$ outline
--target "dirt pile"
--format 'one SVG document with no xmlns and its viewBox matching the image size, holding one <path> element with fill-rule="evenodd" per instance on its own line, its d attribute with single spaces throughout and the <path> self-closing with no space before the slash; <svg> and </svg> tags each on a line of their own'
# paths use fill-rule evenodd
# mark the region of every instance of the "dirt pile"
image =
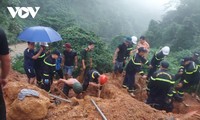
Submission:
<svg viewBox="0 0 200 120">
<path fill-rule="evenodd" d="M 100 120 L 102 119 L 100 115 L 94 106 L 91 102 L 91 99 L 93 99 L 105 115 L 108 120 L 169 120 L 174 117 L 178 118 L 182 120 L 182 118 L 186 118 L 190 120 L 197 120 L 200 118 L 194 116 L 194 112 L 199 114 L 200 110 L 200 104 L 193 98 L 189 95 L 186 95 L 185 102 L 191 105 L 189 108 L 180 103 L 175 103 L 175 112 L 180 114 L 167 113 L 164 111 L 159 111 L 152 108 L 144 103 L 144 101 L 146 98 L 146 92 L 142 90 L 146 85 L 140 85 L 141 91 L 136 93 L 136 99 L 131 97 L 127 92 L 127 90 L 121 87 L 123 78 L 119 78 L 115 79 L 109 78 L 108 82 L 105 86 L 102 91 L 101 98 L 97 98 L 96 95 L 97 91 L 93 87 L 89 87 L 87 92 L 83 99 L 78 99 L 74 97 L 69 99 L 73 101 L 72 103 L 60 102 L 57 104 L 51 103 L 46 116 L 43 120 L 83 120 L 81 119 L 90 120 Z M 25 79 L 24 75 L 22 75 L 16 72 L 12 72 L 9 78 L 9 81 L 21 81 L 12 83 L 14 82 L 9 83 L 10 87 L 4 88 L 6 101 L 8 108 L 8 114 L 16 114 L 15 117 L 20 112 L 12 112 L 11 109 L 13 107 L 12 104 L 14 101 L 18 102 L 20 101 L 16 101 L 16 94 L 20 89 L 25 88 L 22 86 L 26 86 L 26 88 L 30 88 L 41 92 L 44 96 L 48 98 L 48 94 L 44 91 L 34 86 L 29 85 L 24 83 Z M 38 102 L 36 105 L 29 105 L 30 107 L 37 108 L 39 104 Z M 26 104 L 28 104 L 32 99 L 27 98 Z M 73 96 L 74 94 L 71 90 L 69 95 Z M 17 103 L 16 106 L 22 106 L 21 104 Z M 139 83 L 144 83 L 144 81 L 140 80 Z M 20 115 L 24 117 L 25 116 L 21 115 L 26 113 L 20 113 Z M 52 94 L 56 94 L 56 92 L 52 91 Z M 107 74 L 109 77 L 113 75 Z M 40 111 L 44 111 L 41 108 Z M 38 116 L 35 113 L 34 116 Z M 37 117 L 33 119 L 38 119 Z M 47 103 L 42 103 L 45 104 Z"/>
</svg>

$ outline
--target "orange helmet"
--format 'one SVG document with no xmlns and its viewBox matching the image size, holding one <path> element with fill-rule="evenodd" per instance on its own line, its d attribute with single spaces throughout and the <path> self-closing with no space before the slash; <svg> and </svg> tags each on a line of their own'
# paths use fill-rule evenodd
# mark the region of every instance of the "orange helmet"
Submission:
<svg viewBox="0 0 200 120">
<path fill-rule="evenodd" d="M 104 75 L 100 75 L 99 77 L 99 81 L 101 85 L 105 84 L 107 82 L 108 78 L 107 76 L 103 74 Z"/>
</svg>

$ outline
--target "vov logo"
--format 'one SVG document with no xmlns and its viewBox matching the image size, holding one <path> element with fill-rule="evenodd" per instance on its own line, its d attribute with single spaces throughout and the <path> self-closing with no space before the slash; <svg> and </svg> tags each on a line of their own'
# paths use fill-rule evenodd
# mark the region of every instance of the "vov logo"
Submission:
<svg viewBox="0 0 200 120">
<path fill-rule="evenodd" d="M 41 7 L 35 7 L 35 11 L 33 8 L 34 7 L 15 7 L 15 9 L 12 7 L 7 7 L 7 8 L 10 13 L 13 19 L 14 18 L 15 18 L 18 13 L 18 16 L 23 19 L 27 18 L 30 14 L 32 17 L 33 18 L 35 18 L 36 15 L 40 8 Z"/>
</svg>

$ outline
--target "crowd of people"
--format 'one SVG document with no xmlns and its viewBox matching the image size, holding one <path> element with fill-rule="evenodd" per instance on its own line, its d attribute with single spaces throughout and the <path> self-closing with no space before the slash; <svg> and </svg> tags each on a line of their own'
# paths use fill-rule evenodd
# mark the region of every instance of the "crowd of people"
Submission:
<svg viewBox="0 0 200 120">
<path fill-rule="evenodd" d="M 120 75 L 125 70 L 125 74 L 123 82 L 122 87 L 127 89 L 128 93 L 133 97 L 135 97 L 134 91 L 135 93 L 137 85 L 136 81 L 135 83 L 136 75 L 140 75 L 140 79 L 146 80 L 147 86 L 146 91 L 147 89 L 147 93 L 148 99 L 147 97 L 146 103 L 155 108 L 159 110 L 165 110 L 170 113 L 173 109 L 173 102 L 174 100 L 182 102 L 183 100 L 184 91 L 188 91 L 191 86 L 196 86 L 196 91 L 192 91 L 196 93 L 199 87 L 200 82 L 200 73 L 198 57 L 199 57 L 199 53 L 196 51 L 192 57 L 184 57 L 181 61 L 180 68 L 176 74 L 171 74 L 169 70 L 169 64 L 164 58 L 169 55 L 170 51 L 170 46 L 165 46 L 158 51 L 154 53 L 149 63 L 148 59 L 148 54 L 150 50 L 150 47 L 146 40 L 144 36 L 141 36 L 139 41 L 137 44 L 137 37 L 133 36 L 132 38 L 127 37 L 124 42 L 117 47 L 113 57 L 114 69 L 113 74 L 113 78 Z M 146 65 L 149 72 L 145 75 L 144 69 Z M 131 45 L 132 49 L 129 49 Z M 128 56 L 126 55 L 128 50 Z"/>
<path fill-rule="evenodd" d="M 96 86 L 99 91 L 97 96 L 100 97 L 101 90 L 103 85 L 107 80 L 107 76 L 103 75 L 100 74 L 97 70 L 93 69 L 92 59 L 91 52 L 94 48 L 95 47 L 94 42 L 89 42 L 87 48 L 83 49 L 80 53 L 81 53 L 81 60 L 82 76 L 81 80 L 79 80 L 75 79 L 73 75 L 73 71 L 78 68 L 78 57 L 77 53 L 73 48 L 72 50 L 72 45 L 69 43 L 64 44 L 63 47 L 65 48 L 62 53 L 57 50 L 54 50 L 51 52 L 45 48 L 48 47 L 48 43 L 44 42 L 40 42 L 38 50 L 34 51 L 35 47 L 35 43 L 33 42 L 28 42 L 28 47 L 25 49 L 24 54 L 24 69 L 26 73 L 28 79 L 28 83 L 37 85 L 39 87 L 47 91 L 47 92 L 51 92 L 51 85 L 52 85 L 55 74 L 57 74 L 60 80 L 56 83 L 59 87 L 60 83 L 64 83 L 63 87 L 62 88 L 63 92 L 67 97 L 69 94 L 69 90 L 72 89 L 77 95 L 83 94 L 85 93 L 88 86 L 88 85 L 95 86 Z"/>
</svg>

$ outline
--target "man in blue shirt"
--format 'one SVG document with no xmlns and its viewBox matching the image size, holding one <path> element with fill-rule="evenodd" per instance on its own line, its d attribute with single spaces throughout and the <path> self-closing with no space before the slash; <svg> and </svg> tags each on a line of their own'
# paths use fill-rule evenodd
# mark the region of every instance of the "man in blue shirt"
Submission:
<svg viewBox="0 0 200 120">
<path fill-rule="evenodd" d="M 35 76 L 34 64 L 34 60 L 38 58 L 42 52 L 43 50 L 43 48 L 41 47 L 38 53 L 35 55 L 34 54 L 35 43 L 33 42 L 28 42 L 28 47 L 25 49 L 24 54 L 24 69 L 28 78 L 28 83 L 33 84 L 35 84 L 36 80 L 35 82 L 35 77 L 36 75 Z"/>
</svg>

